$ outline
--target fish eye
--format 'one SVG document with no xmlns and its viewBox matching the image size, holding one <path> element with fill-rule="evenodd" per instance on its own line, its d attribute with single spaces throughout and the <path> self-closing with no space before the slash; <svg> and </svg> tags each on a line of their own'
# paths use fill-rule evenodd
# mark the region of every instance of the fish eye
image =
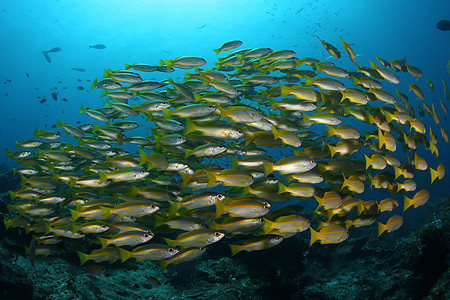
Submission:
<svg viewBox="0 0 450 300">
<path fill-rule="evenodd" d="M 221 236 L 221 232 L 216 232 L 213 234 L 217 237 Z"/>
<path fill-rule="evenodd" d="M 101 225 L 101 229 L 102 228 L 104 229 L 108 227 L 105 225 Z"/>
<path fill-rule="evenodd" d="M 150 235 L 148 234 L 144 234 L 145 239 L 146 238 L 150 237 Z"/>
<path fill-rule="evenodd" d="M 259 219 L 260 222 L 264 222 L 264 219 L 262 218 Z"/>
<path fill-rule="evenodd" d="M 219 194 L 216 196 L 219 201 L 221 201 L 225 199 L 226 198 L 225 195 L 221 194 Z"/>
<path fill-rule="evenodd" d="M 173 252 L 176 250 L 173 248 L 168 248 L 168 252 Z"/>
</svg>

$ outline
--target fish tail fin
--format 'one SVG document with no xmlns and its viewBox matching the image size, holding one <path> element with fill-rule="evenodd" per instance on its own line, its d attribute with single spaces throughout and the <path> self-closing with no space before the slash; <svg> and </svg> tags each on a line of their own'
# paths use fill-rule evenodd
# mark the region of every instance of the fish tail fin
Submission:
<svg viewBox="0 0 450 300">
<path fill-rule="evenodd" d="M 314 80 L 311 78 L 305 75 L 305 77 L 304 75 L 305 79 L 304 86 L 310 86 L 314 84 Z"/>
<path fill-rule="evenodd" d="M 198 94 L 194 94 L 194 102 L 196 103 L 202 101 L 203 97 Z"/>
<path fill-rule="evenodd" d="M 269 99 L 269 103 L 272 109 L 274 110 L 278 108 L 279 108 L 280 103 L 275 100 L 271 97 Z"/>
<path fill-rule="evenodd" d="M 310 226 L 311 237 L 309 246 L 311 247 L 314 242 L 317 241 L 319 236 L 317 231 L 316 231 L 311 227 Z"/>
<path fill-rule="evenodd" d="M 391 112 L 383 111 L 383 113 L 387 122 L 390 123 L 394 120 L 393 114 L 389 113 Z"/>
<path fill-rule="evenodd" d="M 219 111 L 220 113 L 220 117 L 222 120 L 228 117 L 228 111 L 220 106 L 218 106 Z"/>
<path fill-rule="evenodd" d="M 80 266 L 84 264 L 88 259 L 89 261 L 89 255 L 84 253 L 80 251 L 77 251 L 78 257 L 79 255 L 80 262 Z"/>
<path fill-rule="evenodd" d="M 111 208 L 106 207 L 102 206 L 99 207 L 102 212 L 103 216 L 102 219 L 104 219 L 111 215 Z"/>
<path fill-rule="evenodd" d="M 163 116 L 163 121 L 167 120 L 172 114 L 171 110 L 170 110 L 166 108 L 162 108 Z"/>
<path fill-rule="evenodd" d="M 132 67 L 130 66 L 132 65 L 128 64 L 125 63 L 124 65 L 126 70 L 130 69 Z"/>
<path fill-rule="evenodd" d="M 335 135 L 336 133 L 336 129 L 333 127 L 329 125 L 326 125 L 327 130 L 325 132 L 326 138 L 328 138 Z"/>
<path fill-rule="evenodd" d="M 6 218 L 4 218 L 3 221 L 5 228 L 6 229 L 8 229 L 10 226 L 11 220 Z"/>
<path fill-rule="evenodd" d="M 221 201 L 217 199 L 215 200 L 216 212 L 216 218 L 217 218 L 222 215 L 226 212 L 225 208 L 225 204 Z"/>
<path fill-rule="evenodd" d="M 315 63 L 314 64 L 315 69 L 316 67 L 316 73 L 320 73 L 323 69 L 317 62 Z"/>
<path fill-rule="evenodd" d="M 350 108 L 349 107 L 345 107 L 344 110 L 344 116 L 347 116 L 352 114 L 352 112 Z"/>
<path fill-rule="evenodd" d="M 385 225 L 380 222 L 378 222 L 378 238 L 386 229 L 386 225 Z"/>
<path fill-rule="evenodd" d="M 323 174 L 327 171 L 327 167 L 326 165 L 322 163 L 318 163 L 317 165 L 320 173 Z"/>
<path fill-rule="evenodd" d="M 79 226 L 76 225 L 72 223 L 72 233 L 75 233 L 79 231 Z"/>
<path fill-rule="evenodd" d="M 95 90 L 93 89 L 97 86 L 98 80 L 95 78 L 92 83 L 91 86 L 91 90 Z"/>
<path fill-rule="evenodd" d="M 170 261 L 168 260 L 162 260 L 158 262 L 160 263 L 159 264 L 162 270 L 164 271 L 170 263 Z"/>
<path fill-rule="evenodd" d="M 48 234 L 50 233 L 52 228 L 51 228 L 50 224 L 49 224 L 46 222 L 44 222 L 45 232 L 43 233 Z"/>
<path fill-rule="evenodd" d="M 177 241 L 166 238 L 164 238 L 164 240 L 166 243 L 168 245 L 172 247 L 176 247 L 176 242 Z"/>
<path fill-rule="evenodd" d="M 78 219 L 79 217 L 79 212 L 75 210 L 69 209 L 71 215 L 72 221 L 72 222 Z"/>
<path fill-rule="evenodd" d="M 221 51 L 220 47 L 219 49 L 213 49 L 213 50 L 217 56 Z"/>
<path fill-rule="evenodd" d="M 403 212 L 407 210 L 413 203 L 413 199 L 409 198 L 406 196 L 404 196 L 404 205 Z"/>
<path fill-rule="evenodd" d="M 121 259 L 121 261 L 122 263 L 129 259 L 130 257 L 131 259 L 131 251 L 128 251 L 119 247 L 116 249 L 118 249 Z"/>
<path fill-rule="evenodd" d="M 400 176 L 402 175 L 402 169 L 396 166 L 393 166 L 395 175 L 395 179 L 396 179 Z"/>
<path fill-rule="evenodd" d="M 288 190 L 287 186 L 283 184 L 280 182 L 278 182 L 278 194 L 280 194 L 288 192 Z"/>
<path fill-rule="evenodd" d="M 239 162 L 237 158 L 233 156 L 231 156 L 230 159 L 230 165 L 232 169 L 237 167 Z"/>
<path fill-rule="evenodd" d="M 333 146 L 329 144 L 327 144 L 329 152 L 330 152 L 331 158 L 333 158 L 337 151 L 337 147 L 335 146 Z"/>
<path fill-rule="evenodd" d="M 438 171 L 433 169 L 430 166 L 431 181 L 431 185 L 438 176 Z"/>
<path fill-rule="evenodd" d="M 164 219 L 160 216 L 156 214 L 155 215 L 155 219 L 154 223 L 155 221 L 154 228 L 161 226 L 162 224 L 163 226 Z"/>
<path fill-rule="evenodd" d="M 378 134 L 379 146 L 380 150 L 386 142 L 385 141 L 384 135 L 383 134 L 381 130 L 379 128 L 378 130 Z"/>
<path fill-rule="evenodd" d="M 169 207 L 168 216 L 171 217 L 175 216 L 175 215 L 179 208 L 179 206 L 178 202 L 171 201 L 167 201 L 169 202 Z"/>
<path fill-rule="evenodd" d="M 283 97 L 285 97 L 290 94 L 290 91 L 288 87 L 284 85 L 280 84 L 279 83 L 281 94 L 280 96 Z"/>
<path fill-rule="evenodd" d="M 139 156 L 140 158 L 139 165 L 143 165 L 149 161 L 149 157 L 148 156 L 142 149 L 143 148 L 139 148 Z"/>
<path fill-rule="evenodd" d="M 353 220 L 347 219 L 344 221 L 346 230 L 347 230 L 351 227 L 353 222 L 351 221 Z"/>
<path fill-rule="evenodd" d="M 309 117 L 306 113 L 302 112 L 303 122 L 304 123 L 309 122 L 311 120 L 310 115 Z"/>
<path fill-rule="evenodd" d="M 236 58 L 238 58 L 240 64 L 241 62 L 242 64 L 242 62 L 244 59 L 244 55 L 240 54 L 236 54 Z"/>
<path fill-rule="evenodd" d="M 357 78 L 353 76 L 351 76 L 351 78 L 352 82 L 355 87 L 359 85 L 360 82 L 359 82 L 358 78 Z M 357 68 L 360 69 L 358 65 L 356 63 Z"/>
<path fill-rule="evenodd" d="M 364 154 L 366 169 L 366 170 L 371 166 L 372 162 L 371 158 Z"/>
<path fill-rule="evenodd" d="M 264 219 L 264 223 L 262 227 L 263 233 L 266 234 L 268 233 L 273 229 L 275 222 L 273 222 L 267 219 Z"/>
<path fill-rule="evenodd" d="M 187 118 L 186 121 L 186 127 L 184 131 L 184 135 L 187 135 L 192 132 L 196 131 L 195 123 L 189 118 Z"/>
<path fill-rule="evenodd" d="M 99 183 L 101 184 L 107 180 L 108 178 L 108 177 L 107 173 L 99 171 L 98 173 L 99 177 Z"/>
<path fill-rule="evenodd" d="M 174 60 L 163 60 L 164 64 L 168 67 L 166 68 L 169 69 L 173 66 L 174 62 Z"/>
<path fill-rule="evenodd" d="M 101 249 L 102 249 L 106 248 L 109 244 L 109 240 L 105 238 L 98 237 L 98 239 L 101 243 Z"/>
<path fill-rule="evenodd" d="M 205 171 L 208 181 L 207 182 L 207 187 L 209 187 L 214 184 L 217 180 L 217 178 L 215 174 L 206 170 Z"/>
<path fill-rule="evenodd" d="M 185 149 L 184 148 L 185 158 L 186 159 L 192 155 L 193 150 Z"/>
<path fill-rule="evenodd" d="M 265 161 L 264 163 L 263 161 L 264 171 L 265 176 L 269 175 L 270 174 L 274 171 L 274 167 L 272 163 Z"/>
<path fill-rule="evenodd" d="M 240 245 L 237 245 L 229 244 L 231 252 L 232 257 L 233 256 L 237 254 L 237 253 L 241 251 L 241 249 Z"/>
<path fill-rule="evenodd" d="M 280 137 L 280 135 L 275 126 L 272 123 L 271 130 L 271 131 L 273 135 L 275 140 L 279 139 Z"/>
</svg>

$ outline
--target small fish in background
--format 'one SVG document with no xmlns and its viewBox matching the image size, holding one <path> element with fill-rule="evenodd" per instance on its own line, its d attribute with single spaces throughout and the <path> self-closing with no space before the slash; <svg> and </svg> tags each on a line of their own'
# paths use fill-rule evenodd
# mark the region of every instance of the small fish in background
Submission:
<svg viewBox="0 0 450 300">
<path fill-rule="evenodd" d="M 85 273 L 86 273 L 92 276 L 98 276 L 103 274 L 105 270 L 101 265 L 93 264 L 89 264 L 91 265 L 87 265 L 84 269 Z"/>
<path fill-rule="evenodd" d="M 34 238 L 32 238 L 29 245 L 28 257 L 34 270 L 36 271 L 34 264 L 35 255 L 36 247 L 36 242 Z"/>
<path fill-rule="evenodd" d="M 77 89 L 80 90 L 84 90 L 84 87 L 80 86 L 78 86 Z"/>
<path fill-rule="evenodd" d="M 87 71 L 83 68 L 80 68 L 76 67 L 78 68 L 71 68 L 71 70 L 80 72 L 84 72 Z"/>
<path fill-rule="evenodd" d="M 99 49 L 105 49 L 106 47 L 105 45 L 101 44 L 97 44 L 95 45 L 89 45 L 89 50 L 90 48 Z"/>
<path fill-rule="evenodd" d="M 30 77 L 29 73 L 26 73 L 26 77 L 30 78 L 28 77 Z"/>
<path fill-rule="evenodd" d="M 66 98 L 62 98 L 63 103 L 64 102 L 68 102 L 68 99 Z"/>
<path fill-rule="evenodd" d="M 450 20 L 440 20 L 436 25 L 437 29 L 444 31 L 449 31 L 450 29 Z"/>
<path fill-rule="evenodd" d="M 62 50 L 60 47 L 55 47 L 49 50 L 48 51 L 44 50 L 41 52 L 43 53 L 45 58 L 47 61 L 47 62 L 51 63 L 52 62 L 50 56 L 49 57 L 48 53 L 53 53 L 58 52 Z"/>
<path fill-rule="evenodd" d="M 58 52 L 62 50 L 60 47 L 55 47 L 47 51 L 44 52 L 48 53 L 53 53 Z"/>
<path fill-rule="evenodd" d="M 149 275 L 144 275 L 144 276 L 148 281 L 151 285 L 156 286 L 161 286 L 162 284 L 156 277 Z"/>
<path fill-rule="evenodd" d="M 47 100 L 44 98 L 40 100 L 39 103 L 43 104 L 43 102 L 44 104 Z"/>
<path fill-rule="evenodd" d="M 203 25 L 196 28 L 199 29 L 201 29 L 206 27 L 208 25 L 206 24 Z"/>
<path fill-rule="evenodd" d="M 53 91 L 51 95 L 53 100 L 57 101 L 57 94 L 59 93 L 54 92 Z"/>
<path fill-rule="evenodd" d="M 77 79 L 78 82 L 82 82 L 82 80 L 81 79 Z"/>
<path fill-rule="evenodd" d="M 47 62 L 51 63 L 52 62 L 50 57 L 47 53 L 46 51 L 42 51 L 42 53 L 43 53 L 45 58 Z"/>
<path fill-rule="evenodd" d="M 450 60 L 449 58 L 446 69 L 448 75 L 450 76 Z"/>
</svg>

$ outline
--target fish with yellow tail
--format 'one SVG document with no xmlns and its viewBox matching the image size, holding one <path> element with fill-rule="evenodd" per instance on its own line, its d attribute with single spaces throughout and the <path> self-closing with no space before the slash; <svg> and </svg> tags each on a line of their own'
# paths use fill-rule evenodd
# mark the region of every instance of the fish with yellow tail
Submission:
<svg viewBox="0 0 450 300">
<path fill-rule="evenodd" d="M 247 252 L 267 249 L 277 245 L 283 241 L 283 237 L 279 235 L 269 234 L 261 235 L 250 239 L 245 242 L 241 245 L 237 245 L 229 244 L 230 248 L 232 256 L 233 256 L 242 251 L 247 251 Z"/>
<path fill-rule="evenodd" d="M 383 224 L 380 222 L 378 222 L 378 236 L 380 236 L 383 232 L 387 231 L 389 233 L 393 231 L 397 230 L 402 226 L 403 222 L 403 217 L 399 215 L 395 215 L 389 219 L 386 223 L 387 224 Z"/>
<path fill-rule="evenodd" d="M 410 206 L 414 206 L 412 207 L 416 208 L 425 204 L 428 200 L 430 196 L 430 194 L 427 190 L 423 189 L 418 192 L 411 198 L 409 198 L 406 196 L 404 196 L 404 206 L 403 211 L 406 211 Z"/>
<path fill-rule="evenodd" d="M 340 243 L 348 238 L 349 234 L 345 227 L 335 224 L 330 225 L 322 228 L 317 233 L 311 226 L 310 229 L 311 233 L 310 246 L 312 246 L 315 242 L 319 240 L 321 244 L 335 244 Z"/>
</svg>

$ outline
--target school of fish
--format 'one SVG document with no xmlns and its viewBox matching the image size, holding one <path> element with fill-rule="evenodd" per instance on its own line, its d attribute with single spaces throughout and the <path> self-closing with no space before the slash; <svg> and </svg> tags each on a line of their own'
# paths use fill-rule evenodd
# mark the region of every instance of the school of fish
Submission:
<svg viewBox="0 0 450 300">
<path fill-rule="evenodd" d="M 229 244 L 232 256 L 241 251 L 255 251 L 270 248 L 299 233 L 310 231 L 310 246 L 317 241 L 323 244 L 340 243 L 348 239 L 352 227 L 375 225 L 382 214 L 393 214 L 385 223 L 378 222 L 378 235 L 396 230 L 403 224 L 399 203 L 403 199 L 403 210 L 424 205 L 431 195 L 425 188 L 417 191 L 414 176 L 417 172 L 429 172 L 430 183 L 445 176 L 445 165 L 429 166 L 422 153 L 429 151 L 438 158 L 437 136 L 422 121 L 426 112 L 438 126 L 440 121 L 433 102 L 425 97 L 419 85 L 424 79 L 421 69 L 402 60 L 389 61 L 378 57 L 367 68 L 360 65 L 352 48 L 341 38 L 343 48 L 356 70 L 346 70 L 336 65 L 342 55 L 338 48 L 318 37 L 331 59 L 323 61 L 310 57 L 298 59 L 294 51 L 263 48 L 228 51 L 242 46 L 242 41 L 231 41 L 214 50 L 218 56 L 226 52 L 211 69 L 201 69 L 207 62 L 201 57 L 181 57 L 171 60 L 161 60 L 160 65 L 125 64 L 125 70 L 106 70 L 102 79 L 93 81 L 92 88 L 100 89 L 103 97 L 109 98 L 104 106 L 94 109 L 82 107 L 80 111 L 92 118 L 92 123 L 75 126 L 58 120 L 57 124 L 65 133 L 69 142 L 61 141 L 61 134 L 55 130 L 35 130 L 33 139 L 16 142 L 16 150 L 7 152 L 8 158 L 16 160 L 19 167 L 13 171 L 21 176 L 21 188 L 10 192 L 10 216 L 4 220 L 6 228 L 21 227 L 37 241 L 33 255 L 50 255 L 54 245 L 68 239 L 89 239 L 91 252 L 78 251 L 80 263 L 135 259 L 159 261 L 162 268 L 197 258 L 213 243 Z M 144 80 L 150 72 L 172 73 L 176 68 L 186 70 L 184 80 L 177 82 L 170 78 L 163 81 Z M 382 189 L 391 197 L 364 200 L 364 190 Z M 400 81 L 399 74 L 409 82 L 410 93 L 390 92 Z M 298 203 L 299 198 L 315 205 L 315 211 L 306 212 Z M 133 136 L 132 131 L 139 127 L 149 128 L 147 136 Z M 226 243 L 224 236 L 239 236 L 244 242 Z M 448 107 L 439 96 L 440 106 L 446 116 Z M 448 144 L 448 133 L 440 126 L 442 138 Z M 288 204 L 276 210 L 270 207 L 290 200 Z M 282 157 L 274 161 L 275 150 L 282 151 Z M 427 84 L 431 92 L 436 91 L 429 77 Z M 449 99 L 448 89 L 443 78 L 445 98 Z M 137 117 L 147 120 L 140 124 Z M 418 103 L 416 111 L 411 103 Z"/>
</svg>

